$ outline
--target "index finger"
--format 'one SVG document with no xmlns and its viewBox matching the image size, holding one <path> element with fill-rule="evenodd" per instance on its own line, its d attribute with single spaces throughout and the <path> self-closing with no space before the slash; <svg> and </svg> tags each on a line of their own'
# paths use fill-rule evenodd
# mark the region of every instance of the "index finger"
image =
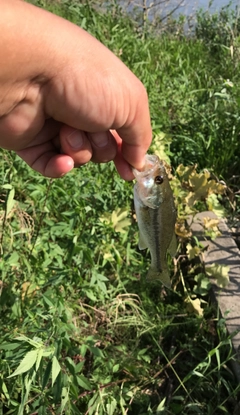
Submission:
<svg viewBox="0 0 240 415">
<path fill-rule="evenodd" d="M 118 137 L 115 134 L 115 137 L 119 147 L 119 152 L 124 160 L 131 166 L 139 170 L 143 168 L 144 164 L 144 158 L 147 151 L 150 146 L 152 139 L 152 131 L 151 124 L 147 94 L 145 88 L 142 89 L 141 99 L 138 100 L 138 104 L 135 109 L 134 115 L 131 119 L 126 121 L 126 122 L 122 127 L 117 129 Z M 118 160 L 115 161 L 118 163 Z"/>
</svg>

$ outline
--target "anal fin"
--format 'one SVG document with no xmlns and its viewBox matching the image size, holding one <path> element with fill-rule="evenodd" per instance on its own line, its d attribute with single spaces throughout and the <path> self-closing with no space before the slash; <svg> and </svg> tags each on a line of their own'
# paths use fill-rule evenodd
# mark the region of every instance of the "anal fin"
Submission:
<svg viewBox="0 0 240 415">
<path fill-rule="evenodd" d="M 147 244 L 143 235 L 139 230 L 139 239 L 138 246 L 140 250 L 143 250 L 148 248 Z"/>
</svg>

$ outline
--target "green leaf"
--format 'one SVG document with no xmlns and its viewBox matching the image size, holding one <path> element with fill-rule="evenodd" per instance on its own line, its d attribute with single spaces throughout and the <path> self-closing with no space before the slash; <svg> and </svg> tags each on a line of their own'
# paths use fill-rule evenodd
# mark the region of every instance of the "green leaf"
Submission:
<svg viewBox="0 0 240 415">
<path fill-rule="evenodd" d="M 109 403 L 107 403 L 106 407 L 107 411 L 107 415 L 114 415 L 115 410 L 117 406 L 117 400 L 116 402 L 115 398 L 111 397 L 110 400 L 111 398 L 111 402 Z"/>
<path fill-rule="evenodd" d="M 13 187 L 9 192 L 7 197 L 6 206 L 6 214 L 8 215 L 12 209 L 15 203 L 14 197 L 15 193 L 15 189 Z"/>
<path fill-rule="evenodd" d="M 10 256 L 7 261 L 8 264 L 12 266 L 16 266 L 18 264 L 19 256 L 18 252 L 14 251 L 16 252 L 13 252 Z"/>
<path fill-rule="evenodd" d="M 0 350 L 5 350 L 9 351 L 10 350 L 14 350 L 19 347 L 20 347 L 20 343 L 4 343 L 0 345 Z"/>
<path fill-rule="evenodd" d="M 72 375 L 74 376 L 76 372 L 75 373 L 76 367 L 74 363 L 70 357 L 68 355 L 65 360 L 65 363 L 67 367 L 71 374 Z"/>
<path fill-rule="evenodd" d="M 213 264 L 210 266 L 206 267 L 206 272 L 208 276 L 215 279 L 217 284 L 220 288 L 223 288 L 227 286 L 229 282 L 229 273 L 230 267 L 228 266 L 217 264 Z"/>
<path fill-rule="evenodd" d="M 125 228 L 130 226 L 131 224 L 131 223 L 130 219 L 127 218 L 128 214 L 128 211 L 124 209 L 120 208 L 112 212 L 111 219 L 113 226 L 116 232 L 118 232 L 122 233 L 126 231 Z"/>
<path fill-rule="evenodd" d="M 11 190 L 12 189 L 12 185 L 10 184 L 4 184 L 6 185 L 2 185 L 2 189 Z"/>
<path fill-rule="evenodd" d="M 36 371 L 38 370 L 41 362 L 42 357 L 43 357 L 44 350 L 43 346 L 42 348 L 39 348 L 39 350 L 36 362 Z"/>
<path fill-rule="evenodd" d="M 209 195 L 206 200 L 207 204 L 209 210 L 213 211 L 217 216 L 217 217 L 222 218 L 226 217 L 226 211 L 223 206 L 218 199 L 217 195 L 213 193 Z"/>
<path fill-rule="evenodd" d="M 61 398 L 61 402 L 60 413 L 62 414 L 69 399 L 69 389 L 67 387 L 63 387 L 62 389 Z"/>
<path fill-rule="evenodd" d="M 166 397 L 164 398 L 163 399 L 158 406 L 156 410 L 157 413 L 164 412 L 165 412 L 165 409 Z"/>
<path fill-rule="evenodd" d="M 194 279 L 198 285 L 193 288 L 194 293 L 202 295 L 207 295 L 211 287 L 211 283 L 209 279 L 205 274 L 206 273 L 200 273 L 194 277 Z"/>
<path fill-rule="evenodd" d="M 57 377 L 61 370 L 61 367 L 56 357 L 57 356 L 53 356 L 52 363 L 52 387 Z"/>
<path fill-rule="evenodd" d="M 112 369 L 112 372 L 115 373 L 119 371 L 120 364 L 119 366 L 119 364 L 115 364 Z"/>
<path fill-rule="evenodd" d="M 2 391 L 6 398 L 9 399 L 10 399 L 10 398 L 7 387 L 4 381 L 2 384 Z"/>
<path fill-rule="evenodd" d="M 201 250 L 202 249 L 197 246 L 194 247 L 189 243 L 186 245 L 187 253 L 189 260 L 191 260 L 195 258 L 195 257 L 200 255 L 201 251 Z"/>
<path fill-rule="evenodd" d="M 193 299 L 189 296 L 187 296 L 184 301 L 186 305 L 186 308 L 189 313 L 193 313 L 198 315 L 201 316 L 203 315 L 203 310 L 201 306 L 202 301 L 198 298 Z"/>
<path fill-rule="evenodd" d="M 92 388 L 90 383 L 86 377 L 82 375 L 78 375 L 77 377 L 77 381 L 79 385 L 80 386 L 84 389 L 87 390 L 91 390 Z"/>
<path fill-rule="evenodd" d="M 52 361 L 49 361 L 45 370 L 42 382 L 42 389 L 43 391 L 46 386 L 48 382 L 48 380 L 50 376 L 52 365 Z"/>
<path fill-rule="evenodd" d="M 102 350 L 97 347 L 92 346 L 88 346 L 89 350 L 94 356 L 104 358 L 104 354 Z"/>
<path fill-rule="evenodd" d="M 98 405 L 101 400 L 101 398 L 98 393 L 97 391 L 90 400 L 88 404 L 88 409 L 89 415 L 92 415 L 97 413 L 98 412 L 94 410 L 96 409 Z"/>
<path fill-rule="evenodd" d="M 9 378 L 22 374 L 30 370 L 34 365 L 37 359 L 39 350 L 38 349 L 34 349 L 36 350 L 29 351 L 25 356 L 16 370 L 9 376 L 7 377 Z"/>
<path fill-rule="evenodd" d="M 200 377 L 204 377 L 204 375 L 200 372 L 196 370 L 194 370 L 193 369 L 192 374 L 197 376 Z"/>
<path fill-rule="evenodd" d="M 22 336 L 18 336 L 14 339 L 16 340 L 26 342 L 30 344 L 32 346 L 37 349 L 41 347 L 42 347 L 43 343 L 41 339 L 37 337 L 35 337 L 32 339 L 29 338 L 24 335 L 20 335 Z"/>
</svg>

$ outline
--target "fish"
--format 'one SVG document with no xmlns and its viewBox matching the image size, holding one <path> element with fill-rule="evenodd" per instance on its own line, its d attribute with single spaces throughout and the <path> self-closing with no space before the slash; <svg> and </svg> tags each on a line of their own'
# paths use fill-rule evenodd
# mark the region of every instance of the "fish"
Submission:
<svg viewBox="0 0 240 415">
<path fill-rule="evenodd" d="M 140 171 L 134 168 L 132 170 L 136 180 L 134 187 L 134 203 L 139 231 L 139 243 L 138 245 L 140 250 L 149 249 L 151 256 L 151 264 L 147 276 L 147 280 L 151 281 L 160 280 L 166 287 L 171 288 L 171 282 L 167 262 L 167 251 L 174 258 L 177 248 L 177 242 L 175 232 L 176 212 L 173 194 L 168 178 L 164 164 L 157 155 L 151 155 L 147 154 L 145 157 L 145 167 Z"/>
</svg>

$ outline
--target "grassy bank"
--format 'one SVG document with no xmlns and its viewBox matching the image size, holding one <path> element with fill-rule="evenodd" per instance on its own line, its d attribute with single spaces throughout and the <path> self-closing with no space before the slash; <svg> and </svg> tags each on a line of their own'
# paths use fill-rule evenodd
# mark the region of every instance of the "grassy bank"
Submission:
<svg viewBox="0 0 240 415">
<path fill-rule="evenodd" d="M 224 40 L 224 44 L 209 41 L 204 25 L 210 28 L 215 26 L 202 16 L 199 22 L 199 31 L 196 37 L 186 38 L 181 34 L 165 33 L 158 37 L 147 25 L 143 31 L 138 21 L 131 21 L 114 5 L 102 14 L 88 4 L 49 2 L 41 1 L 41 5 L 81 25 L 113 50 L 140 78 L 148 90 L 155 138 L 152 149 L 159 151 L 164 146 L 174 168 L 173 187 L 179 214 L 179 247 L 175 263 L 170 265 L 173 283 L 173 290 L 164 290 L 161 286 L 146 284 L 145 277 L 149 264 L 149 256 L 137 250 L 137 226 L 132 203 L 133 184 L 121 181 L 112 165 L 87 165 L 58 180 L 48 180 L 33 172 L 15 156 L 2 151 L 1 180 L 1 218 L 0 377 L 0 413 L 19 415 L 26 414 L 113 415 L 184 414 L 189 415 L 200 414 L 217 415 L 238 413 L 238 399 L 239 387 L 229 366 L 232 358 L 231 340 L 225 328 L 224 321 L 208 297 L 209 284 L 198 255 L 202 249 L 184 226 L 186 214 L 209 208 L 211 195 L 208 187 L 199 195 L 193 188 L 204 175 L 208 181 L 207 171 L 200 177 L 195 169 L 179 167 L 180 162 L 186 165 L 198 163 L 201 168 L 208 168 L 237 188 L 237 167 L 239 160 L 239 112 L 238 97 L 239 87 L 237 34 Z M 213 180 L 210 191 L 220 193 L 225 190 Z M 217 196 L 214 203 L 221 210 Z M 195 203 L 189 202 L 190 191 Z"/>
</svg>

